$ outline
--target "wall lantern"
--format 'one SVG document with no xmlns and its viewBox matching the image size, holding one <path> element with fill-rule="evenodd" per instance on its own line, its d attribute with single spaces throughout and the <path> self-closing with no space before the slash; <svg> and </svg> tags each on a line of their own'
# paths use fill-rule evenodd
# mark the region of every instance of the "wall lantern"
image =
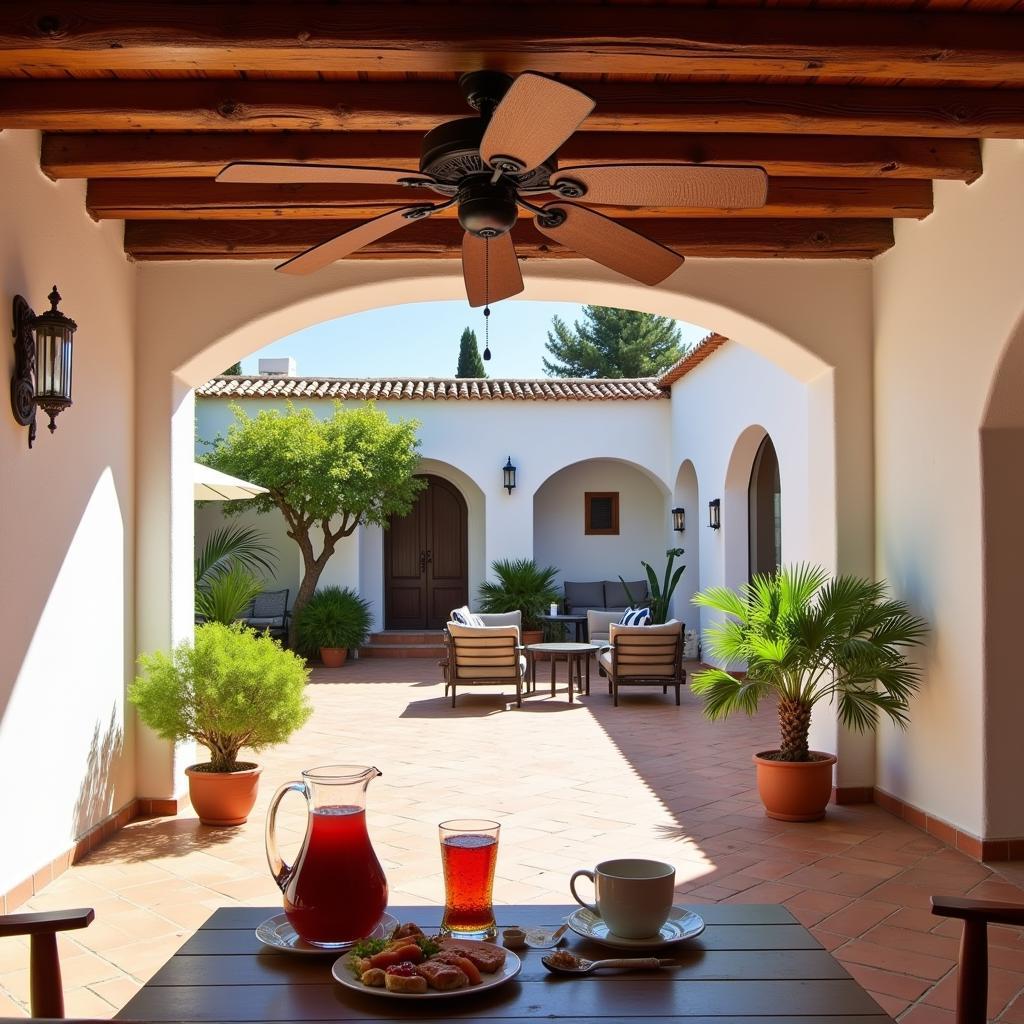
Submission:
<svg viewBox="0 0 1024 1024">
<path fill-rule="evenodd" d="M 503 485 L 510 495 L 516 485 L 516 474 L 517 470 L 511 461 L 510 455 L 507 461 L 503 468 Z"/>
<path fill-rule="evenodd" d="M 716 530 L 720 528 L 721 523 L 720 516 L 720 499 L 715 498 L 709 502 L 709 527 Z"/>
<path fill-rule="evenodd" d="M 11 388 L 12 410 L 18 423 L 29 428 L 29 445 L 31 449 L 36 435 L 36 409 L 42 409 L 49 417 L 49 431 L 55 432 L 57 415 L 72 404 L 72 349 L 76 323 L 57 309 L 61 297 L 55 285 L 48 297 L 52 309 L 37 315 L 22 296 L 16 296 L 13 303 L 13 328 L 15 355 L 15 367 Z"/>
<path fill-rule="evenodd" d="M 672 523 L 673 530 L 677 532 L 685 532 L 685 510 L 681 507 L 671 509 Z"/>
</svg>

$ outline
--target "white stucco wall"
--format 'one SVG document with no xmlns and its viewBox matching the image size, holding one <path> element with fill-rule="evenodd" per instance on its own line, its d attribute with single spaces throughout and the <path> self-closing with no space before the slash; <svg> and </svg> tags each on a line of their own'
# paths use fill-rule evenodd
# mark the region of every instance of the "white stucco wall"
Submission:
<svg viewBox="0 0 1024 1024">
<path fill-rule="evenodd" d="M 911 727 L 905 734 L 886 728 L 880 735 L 878 781 L 879 787 L 978 836 L 1024 836 L 1024 807 L 1018 783 L 1024 772 L 1019 735 L 1022 714 L 1019 659 L 1000 674 L 985 664 L 984 640 L 986 608 L 983 573 L 981 469 L 979 434 L 998 361 L 1024 315 L 1024 291 L 1021 286 L 1021 241 L 1024 236 L 1024 143 L 997 140 L 984 144 L 984 174 L 975 184 L 935 183 L 935 212 L 922 222 L 897 223 L 895 247 L 875 262 L 875 405 L 878 573 L 933 624 L 932 640 L 923 655 L 925 683 L 913 706 Z"/>
<path fill-rule="evenodd" d="M 660 574 L 669 535 L 668 514 L 668 492 L 662 479 L 656 481 L 635 467 L 608 459 L 598 458 L 567 466 L 545 481 L 534 496 L 534 555 L 539 564 L 555 566 L 559 571 L 558 581 L 617 581 L 621 575 L 627 582 L 645 579 L 641 560 L 649 561 Z M 619 535 L 585 535 L 584 496 L 587 491 L 611 491 L 619 493 Z M 642 446 L 665 445 L 668 436 L 664 430 L 655 435 L 643 435 Z M 623 431 L 633 429 L 627 410 L 617 410 Z M 575 434 L 574 427 L 568 425 L 557 433 Z M 670 410 L 664 409 L 666 422 Z"/>
<path fill-rule="evenodd" d="M 0 274 L 4 311 L 18 292 L 39 312 L 49 307 L 45 297 L 55 282 L 63 298 L 61 308 L 79 323 L 74 348 L 73 406 L 58 418 L 56 434 L 50 435 L 40 414 L 35 448 L 27 450 L 26 430 L 14 421 L 5 395 L 0 422 L 0 463 L 4 467 L 0 510 L 0 620 L 4 642 L 0 643 L 0 817 L 7 832 L 0 855 L 0 893 L 11 889 L 69 848 L 80 834 L 134 797 L 132 716 L 125 713 L 124 686 L 133 667 L 134 453 L 133 415 L 134 270 L 124 258 L 120 224 L 91 222 L 84 208 L 84 182 L 50 182 L 39 172 L 37 133 L 8 131 L 0 132 Z M 2 348 L 5 386 L 13 371 L 14 355 L 5 311 Z"/>
</svg>

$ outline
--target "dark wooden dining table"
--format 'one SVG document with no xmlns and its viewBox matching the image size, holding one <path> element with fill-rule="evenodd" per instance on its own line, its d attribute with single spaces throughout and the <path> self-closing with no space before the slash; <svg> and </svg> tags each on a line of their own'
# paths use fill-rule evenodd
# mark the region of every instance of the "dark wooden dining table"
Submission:
<svg viewBox="0 0 1024 1024">
<path fill-rule="evenodd" d="M 219 908 L 120 1012 L 118 1018 L 156 1022 L 317 1022 L 439 1020 L 470 1019 L 514 1024 L 544 1018 L 550 1021 L 659 1022 L 682 1020 L 695 1024 L 889 1024 L 890 1018 L 786 908 L 776 905 L 709 904 L 691 907 L 708 925 L 702 935 L 658 954 L 675 960 L 678 966 L 653 972 L 608 971 L 581 978 L 555 977 L 543 968 L 540 951 L 523 950 L 520 976 L 499 987 L 476 994 L 419 1002 L 389 999 L 346 989 L 333 980 L 330 969 L 336 955 L 297 955 L 264 948 L 253 934 L 256 926 L 281 908 Z M 499 926 L 558 926 L 573 908 L 535 905 L 496 907 Z M 414 921 L 426 930 L 439 926 L 440 909 L 431 907 L 389 908 L 401 921 Z M 569 933 L 567 948 L 590 958 L 623 955 Z"/>
</svg>

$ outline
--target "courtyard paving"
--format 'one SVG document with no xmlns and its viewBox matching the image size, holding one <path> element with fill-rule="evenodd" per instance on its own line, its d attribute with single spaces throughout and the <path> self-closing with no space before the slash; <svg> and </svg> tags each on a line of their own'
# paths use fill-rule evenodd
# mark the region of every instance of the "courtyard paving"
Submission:
<svg viewBox="0 0 1024 1024">
<path fill-rule="evenodd" d="M 591 697 L 569 706 L 564 691 L 551 700 L 544 687 L 518 711 L 494 690 L 469 691 L 450 709 L 434 662 L 365 659 L 338 670 L 316 670 L 310 692 L 316 711 L 309 724 L 286 745 L 264 753 L 260 800 L 248 824 L 235 829 L 207 829 L 191 814 L 134 822 L 34 897 L 23 909 L 96 908 L 92 927 L 60 938 L 68 1016 L 111 1017 L 217 907 L 233 904 L 278 906 L 281 900 L 264 861 L 263 827 L 266 808 L 276 787 L 306 767 L 337 762 L 377 765 L 383 773 L 368 793 L 372 840 L 389 877 L 392 904 L 436 903 L 443 899 L 436 824 L 446 818 L 481 815 L 503 823 L 494 899 L 499 903 L 569 903 L 568 878 L 573 870 L 615 855 L 649 856 L 675 863 L 680 902 L 777 902 L 786 904 L 890 1013 L 908 1024 L 951 1024 L 959 925 L 927 913 L 932 892 L 1024 901 L 1024 892 L 1011 881 L 874 806 L 836 807 L 819 823 L 792 825 L 765 819 L 754 787 L 750 752 L 774 745 L 776 720 L 768 708 L 755 717 L 710 724 L 688 691 L 680 708 L 656 691 L 631 691 L 616 710 L 599 680 Z M 1016 929 L 994 928 L 991 932 L 990 1019 L 1024 1024 L 1024 936 Z M 24 1016 L 28 1003 L 27 941 L 0 940 L 0 1016 Z M 286 855 L 296 848 L 306 823 L 301 798 L 288 797 L 278 818 Z"/>
</svg>

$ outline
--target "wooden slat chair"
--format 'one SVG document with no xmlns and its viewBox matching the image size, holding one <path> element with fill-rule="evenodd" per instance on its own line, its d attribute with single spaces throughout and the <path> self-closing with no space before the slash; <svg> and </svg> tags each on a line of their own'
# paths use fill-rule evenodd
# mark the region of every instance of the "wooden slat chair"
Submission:
<svg viewBox="0 0 1024 1024">
<path fill-rule="evenodd" d="M 515 625 L 470 627 L 449 621 L 446 630 L 448 653 L 446 671 L 446 692 L 451 691 L 452 707 L 456 706 L 457 686 L 497 685 L 514 683 L 516 688 L 516 705 L 520 708 L 527 661 L 522 652 L 519 629 Z"/>
<path fill-rule="evenodd" d="M 682 666 L 683 623 L 671 620 L 665 624 L 652 626 L 624 626 L 614 623 L 609 626 L 610 647 L 599 654 L 598 665 L 608 677 L 614 706 L 618 706 L 619 687 L 660 685 L 666 694 L 669 686 L 674 686 L 676 706 L 680 705 L 680 688 L 685 682 L 686 674 Z"/>
<path fill-rule="evenodd" d="M 1013 904 L 975 899 L 959 896 L 933 896 L 931 902 L 933 915 L 962 919 L 963 927 L 960 947 L 956 1002 L 956 1024 L 985 1024 L 987 1018 L 988 958 L 987 927 L 989 923 L 1024 927 L 1024 904 Z"/>
<path fill-rule="evenodd" d="M 30 994 L 31 1010 L 33 1018 L 64 1018 L 64 1007 L 57 939 L 57 932 L 87 927 L 94 920 L 94 911 L 91 907 L 53 912 L 35 912 L 0 916 L 0 937 L 29 935 L 30 939 Z"/>
</svg>

